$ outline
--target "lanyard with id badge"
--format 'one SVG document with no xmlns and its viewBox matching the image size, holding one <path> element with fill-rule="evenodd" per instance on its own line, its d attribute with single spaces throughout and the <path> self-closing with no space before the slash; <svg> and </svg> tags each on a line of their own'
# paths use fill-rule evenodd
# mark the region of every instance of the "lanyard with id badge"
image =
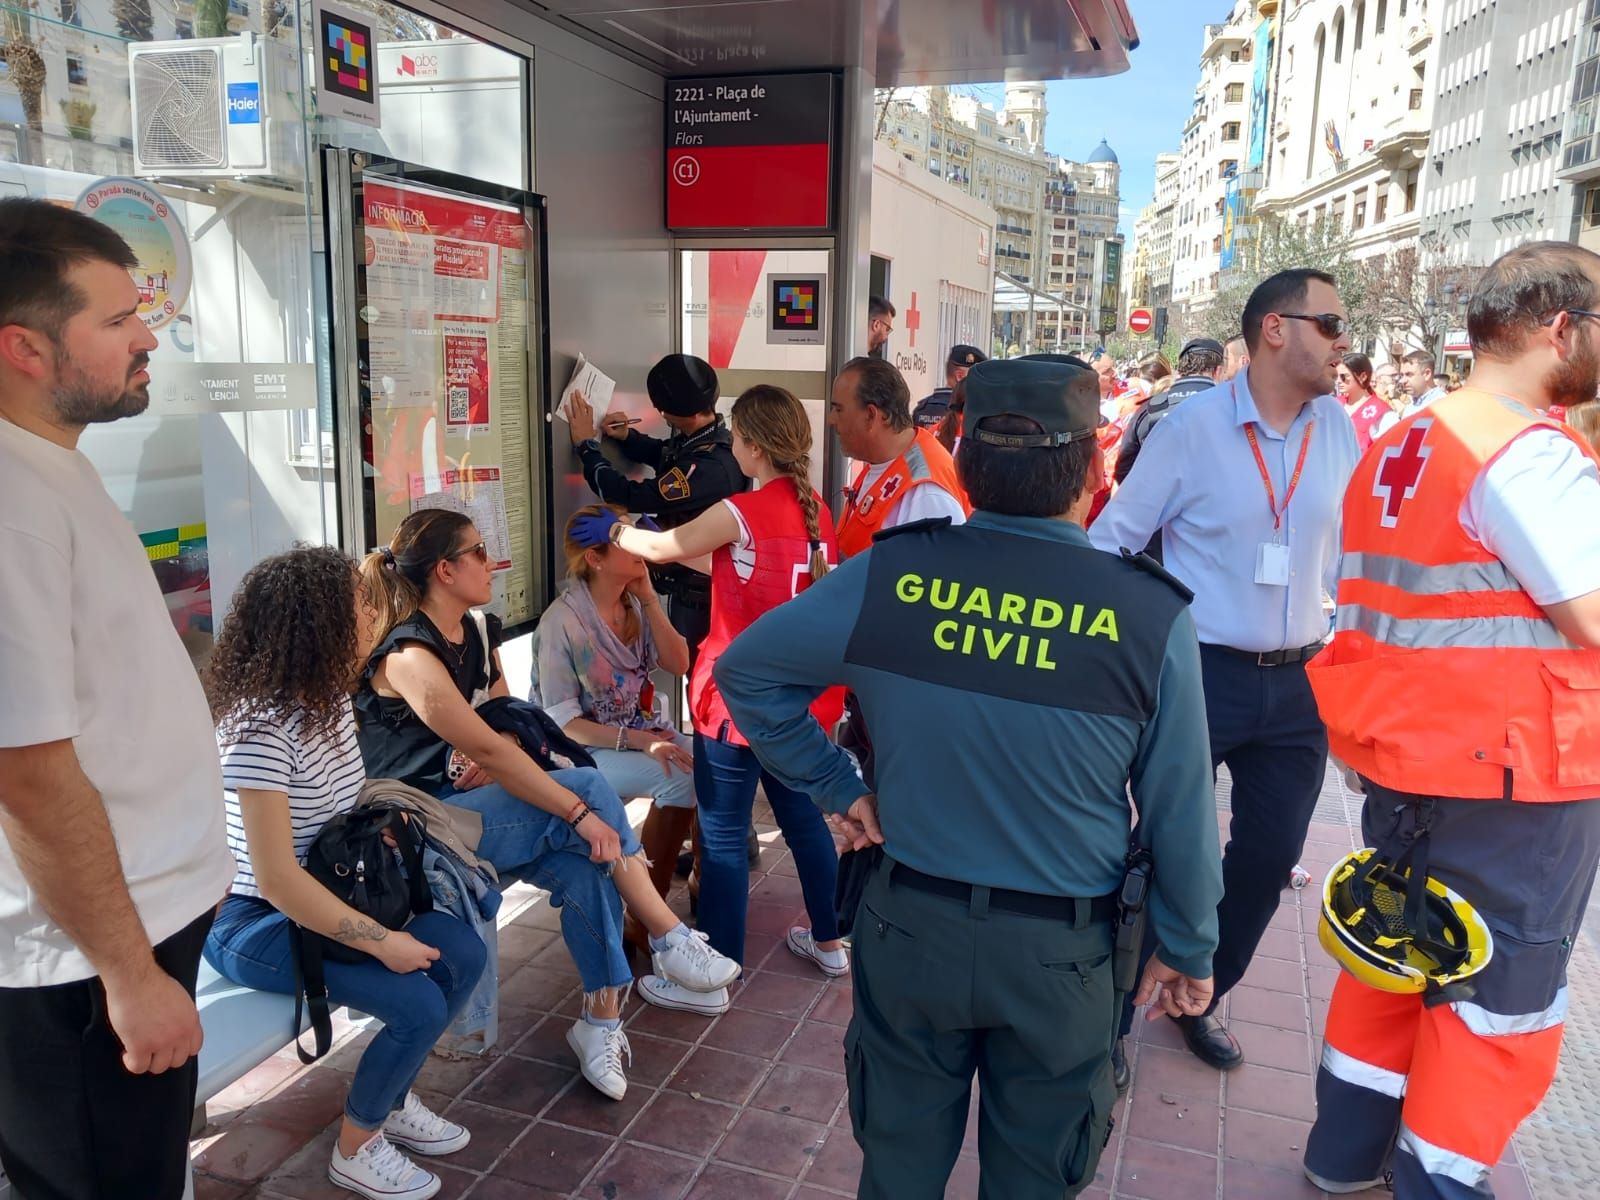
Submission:
<svg viewBox="0 0 1600 1200">
<path fill-rule="evenodd" d="M 1258 544 L 1254 582 L 1262 585 L 1286 587 L 1290 581 L 1290 548 L 1281 541 L 1283 520 L 1304 469 L 1315 424 L 1315 419 L 1309 421 L 1304 431 L 1296 462 L 1287 485 L 1281 509 L 1278 505 L 1270 474 L 1259 444 L 1254 422 L 1245 425 L 1245 432 L 1263 483 L 1274 522 L 1273 541 Z"/>
</svg>

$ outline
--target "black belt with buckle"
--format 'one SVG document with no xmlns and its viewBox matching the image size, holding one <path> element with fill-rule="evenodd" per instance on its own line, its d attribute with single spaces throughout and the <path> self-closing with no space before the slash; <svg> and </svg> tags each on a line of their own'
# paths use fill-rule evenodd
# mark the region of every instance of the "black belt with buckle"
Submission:
<svg viewBox="0 0 1600 1200">
<path fill-rule="evenodd" d="M 1218 650 L 1250 661 L 1255 665 L 1261 667 L 1273 667 L 1303 663 L 1315 656 L 1323 647 L 1323 642 L 1316 642 L 1304 646 L 1273 651 L 1260 652 L 1244 650 L 1220 644 L 1210 643 L 1202 643 L 1203 648 Z"/>
<path fill-rule="evenodd" d="M 987 907 L 994 910 L 1023 915 L 1062 920 L 1079 929 L 1096 922 L 1109 922 L 1116 916 L 1118 904 L 1117 894 L 1088 898 L 1053 896 L 996 888 L 990 888 Z M 926 892 L 971 904 L 974 885 L 925 874 L 896 861 L 891 868 L 891 884 Z"/>
</svg>

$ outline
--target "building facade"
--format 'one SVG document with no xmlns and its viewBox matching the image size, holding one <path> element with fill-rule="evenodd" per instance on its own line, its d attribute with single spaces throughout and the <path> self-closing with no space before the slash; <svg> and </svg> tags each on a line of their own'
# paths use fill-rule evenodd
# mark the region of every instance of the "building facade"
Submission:
<svg viewBox="0 0 1600 1200">
<path fill-rule="evenodd" d="M 1422 218 L 1422 244 L 1443 261 L 1483 265 L 1510 248 L 1533 239 L 1567 239 L 1573 235 L 1575 180 L 1584 176 L 1584 165 L 1563 170 L 1563 119 L 1572 98 L 1570 131 L 1581 129 L 1594 112 L 1593 3 L 1578 0 L 1453 0 L 1441 6 L 1434 134 L 1428 148 L 1427 185 Z M 1585 60 L 1590 64 L 1588 83 L 1574 77 L 1574 67 Z"/>
<path fill-rule="evenodd" d="M 1572 190 L 1572 214 L 1569 238 L 1592 250 L 1600 250 L 1600 127 L 1596 119 L 1600 103 L 1600 0 L 1584 0 L 1575 37 L 1577 47 L 1573 53 L 1561 162 L 1557 177 Z"/>
<path fill-rule="evenodd" d="M 1278 16 L 1275 113 L 1266 149 L 1266 185 L 1255 195 L 1255 212 L 1306 227 L 1326 223 L 1349 234 L 1352 257 L 1360 259 L 1415 244 L 1421 229 L 1421 201 L 1433 106 L 1432 78 L 1437 42 L 1428 0 L 1305 0 L 1284 6 Z"/>
</svg>

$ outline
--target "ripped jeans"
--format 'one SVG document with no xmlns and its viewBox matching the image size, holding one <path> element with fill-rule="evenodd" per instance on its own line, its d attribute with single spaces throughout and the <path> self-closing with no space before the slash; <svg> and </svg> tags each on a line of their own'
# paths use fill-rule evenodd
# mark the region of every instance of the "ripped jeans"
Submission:
<svg viewBox="0 0 1600 1200">
<path fill-rule="evenodd" d="M 461 793 L 447 787 L 437 798 L 481 815 L 484 833 L 477 849 L 478 856 L 488 860 L 500 874 L 520 877 L 551 893 L 551 905 L 560 911 L 563 938 L 579 973 L 585 994 L 631 985 L 633 977 L 623 946 L 623 906 L 607 865 L 591 862 L 589 843 L 561 818 L 515 797 L 499 784 L 492 783 Z M 641 853 L 641 845 L 628 821 L 624 804 L 597 769 L 571 768 L 550 772 L 550 778 L 581 797 L 596 814 L 618 832 L 624 857 Z"/>
</svg>

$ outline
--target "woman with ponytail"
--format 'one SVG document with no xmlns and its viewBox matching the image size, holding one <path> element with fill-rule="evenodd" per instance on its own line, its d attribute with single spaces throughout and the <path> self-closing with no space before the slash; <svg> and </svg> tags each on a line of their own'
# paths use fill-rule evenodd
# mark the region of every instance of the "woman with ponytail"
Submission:
<svg viewBox="0 0 1600 1200">
<path fill-rule="evenodd" d="M 715 950 L 743 962 L 749 882 L 746 842 L 757 784 L 761 784 L 796 865 L 812 927 L 789 930 L 787 947 L 831 977 L 847 973 L 849 960 L 840 942 L 833 902 L 838 856 L 823 816 L 807 796 L 789 789 L 765 771 L 727 713 L 712 672 L 720 654 L 748 625 L 825 574 L 838 560 L 832 517 L 810 483 L 811 426 L 803 405 L 779 386 L 757 385 L 742 393 L 731 410 L 733 450 L 742 471 L 755 482 L 755 490 L 727 498 L 687 524 L 661 533 L 629 526 L 608 510 L 573 522 L 572 537 L 579 546 L 615 545 L 652 563 L 683 562 L 712 575 L 712 627 L 701 648 L 689 688 L 694 730 L 694 775 L 701 830 L 699 922 Z M 831 729 L 842 713 L 843 691 L 836 688 L 819 697 L 811 710 L 824 729 Z"/>
<path fill-rule="evenodd" d="M 510 734 L 497 734 L 476 710 L 480 703 L 510 694 L 499 659 L 500 622 L 476 611 L 492 597 L 492 566 L 482 536 L 466 516 L 442 509 L 421 509 L 404 518 L 388 546 L 368 556 L 361 570 L 379 610 L 376 646 L 365 667 L 355 703 L 360 744 L 368 776 L 401 780 L 482 817 L 483 833 L 475 852 L 502 872 L 516 872 L 549 892 L 584 990 L 582 1014 L 566 1035 L 587 1080 L 609 1098 L 621 1100 L 627 1087 L 622 1063 L 632 1055 L 621 1022 L 621 1004 L 634 979 L 623 945 L 623 901 L 646 929 L 656 974 L 641 981 L 653 1002 L 714 1016 L 728 1007 L 727 987 L 739 969 L 681 923 L 652 885 L 645 859 L 616 792 L 592 766 L 544 770 Z"/>
</svg>

